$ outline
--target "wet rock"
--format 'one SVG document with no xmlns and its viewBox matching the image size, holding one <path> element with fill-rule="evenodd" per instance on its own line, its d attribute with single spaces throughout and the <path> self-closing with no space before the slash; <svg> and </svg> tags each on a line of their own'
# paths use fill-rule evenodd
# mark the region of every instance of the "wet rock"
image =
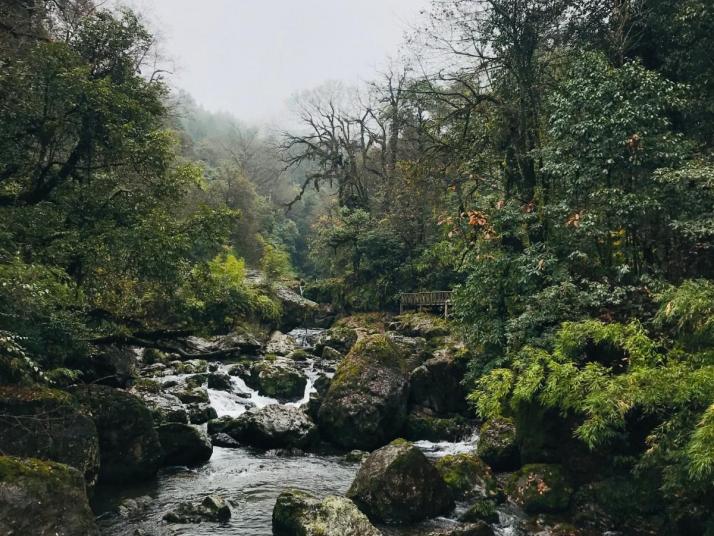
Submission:
<svg viewBox="0 0 714 536">
<path fill-rule="evenodd" d="M 5 386 L 0 388 L 0 453 L 13 456 L 37 458 L 59 462 L 75 467 L 83 474 L 88 485 L 93 486 L 96 482 L 99 470 L 99 443 L 96 427 L 91 418 L 81 413 L 77 405 L 68 394 L 62 391 L 37 387 L 26 387 Z"/>
<path fill-rule="evenodd" d="M 340 353 L 340 356 L 349 352 L 358 339 L 357 333 L 354 329 L 347 327 L 334 327 L 322 333 L 316 343 L 315 348 L 318 354 L 322 354 L 323 358 L 326 358 L 324 354 L 324 349 L 329 348 L 333 351 Z"/>
<path fill-rule="evenodd" d="M 296 490 L 287 490 L 280 494 L 273 509 L 272 526 L 274 536 L 380 536 L 381 532 L 372 525 L 369 520 L 356 506 L 352 501 L 344 497 L 330 496 L 321 501 L 315 497 L 305 492 Z"/>
<path fill-rule="evenodd" d="M 130 498 L 123 500 L 117 508 L 117 514 L 122 517 L 127 518 L 132 517 L 142 512 L 152 504 L 153 500 L 150 496 L 143 496 L 135 498 Z"/>
<path fill-rule="evenodd" d="M 169 364 L 177 374 L 191 374 L 208 373 L 208 364 L 205 360 L 197 359 L 193 359 L 191 360 L 181 361 L 179 360 L 173 361 Z"/>
<path fill-rule="evenodd" d="M 322 350 L 321 356 L 323 360 L 332 361 L 340 361 L 344 357 L 342 353 L 333 348 L 329 346 L 325 346 Z"/>
<path fill-rule="evenodd" d="M 408 415 L 404 434 L 407 439 L 412 440 L 445 441 L 458 441 L 465 437 L 472 432 L 472 425 L 463 417 L 459 415 L 453 415 L 449 417 L 439 417 L 434 415 L 433 411 L 426 408 L 414 408 Z"/>
<path fill-rule="evenodd" d="M 471 523 L 481 521 L 491 524 L 497 523 L 499 520 L 496 501 L 489 499 L 479 499 L 471 505 L 459 518 L 460 521 Z"/>
<path fill-rule="evenodd" d="M 419 366 L 432 357 L 432 355 L 427 348 L 427 341 L 423 338 L 408 337 L 392 332 L 387 332 L 386 335 L 404 355 L 407 368 L 411 370 Z"/>
<path fill-rule="evenodd" d="M 97 430 L 99 441 L 100 465 L 99 482 L 118 483 L 136 481 L 154 477 L 161 462 L 161 449 L 151 413 L 145 404 L 137 397 L 127 392 L 109 387 L 96 385 L 84 385 L 73 390 L 74 395 L 91 415 Z"/>
<path fill-rule="evenodd" d="M 183 381 L 185 385 L 188 389 L 199 389 L 206 385 L 208 381 L 208 373 L 201 373 L 197 374 L 193 374 L 184 378 Z"/>
<path fill-rule="evenodd" d="M 463 412 L 467 409 L 466 398 L 466 390 L 462 384 L 466 370 L 466 361 L 446 350 L 440 350 L 433 358 L 429 359 L 422 365 L 413 370 L 410 376 L 410 387 L 409 400 L 411 405 L 430 408 L 438 414 L 459 413 Z"/>
<path fill-rule="evenodd" d="M 263 350 L 263 345 L 260 341 L 259 335 L 246 329 L 241 330 L 223 336 L 213 337 L 212 342 L 214 351 L 223 351 L 235 348 L 239 349 L 241 353 L 252 355 Z"/>
<path fill-rule="evenodd" d="M 456 525 L 453 527 L 436 530 L 429 533 L 428 536 L 494 536 L 494 531 L 490 526 L 482 521 L 460 525 Z"/>
<path fill-rule="evenodd" d="M 451 492 L 439 473 L 420 450 L 407 441 L 399 439 L 371 453 L 362 464 L 347 494 L 370 518 L 383 522 L 401 524 L 415 522 L 446 513 L 455 507 Z"/>
<path fill-rule="evenodd" d="M 478 456 L 496 471 L 503 471 L 515 469 L 520 466 L 520 458 L 516 440 L 516 428 L 514 423 L 511 419 L 503 418 L 495 418 L 487 421 L 481 426 L 477 452 Z"/>
<path fill-rule="evenodd" d="M 393 322 L 388 325 L 388 329 L 410 337 L 422 337 L 428 339 L 445 336 L 451 332 L 448 323 L 444 318 L 424 313 L 407 313 L 396 317 Z"/>
<path fill-rule="evenodd" d="M 187 404 L 186 408 L 189 418 L 189 422 L 192 424 L 202 424 L 208 422 L 209 420 L 217 418 L 217 411 L 208 403 Z"/>
<path fill-rule="evenodd" d="M 443 456 L 435 462 L 435 466 L 455 497 L 459 499 L 478 497 L 494 498 L 500 496 L 497 483 L 490 468 L 476 455 L 467 453 L 451 455 Z"/>
<path fill-rule="evenodd" d="M 234 424 L 235 418 L 227 416 L 223 416 L 219 418 L 213 418 L 207 422 L 207 430 L 208 434 L 212 436 L 216 434 L 224 433 L 230 425 Z"/>
<path fill-rule="evenodd" d="M 263 395 L 275 398 L 282 402 L 297 401 L 303 397 L 307 379 L 303 374 L 288 362 L 267 359 L 256 363 L 251 367 L 251 375 L 244 379 L 249 386 L 257 390 Z"/>
<path fill-rule="evenodd" d="M 192 523 L 200 523 L 205 521 L 214 522 L 227 522 L 231 517 L 231 512 L 230 508 L 224 499 L 216 495 L 209 495 L 199 504 L 187 503 L 182 503 L 174 510 L 164 515 L 163 519 L 169 523 L 185 524 Z"/>
<path fill-rule="evenodd" d="M 314 359 L 317 357 L 302 349 L 297 349 L 292 351 L 286 356 L 289 360 L 300 363 L 304 363 L 312 359 Z"/>
<path fill-rule="evenodd" d="M 228 368 L 228 374 L 231 376 L 236 376 L 244 378 L 250 375 L 250 371 L 247 365 L 242 363 L 238 363 L 233 365 Z"/>
<path fill-rule="evenodd" d="M 344 448 L 371 450 L 400 435 L 406 419 L 408 384 L 404 355 L 385 335 L 371 335 L 360 340 L 340 364 L 320 407 L 318 417 L 321 432 L 333 443 Z"/>
<path fill-rule="evenodd" d="M 0 534 L 6 535 L 67 536 L 95 536 L 99 534 L 88 500 L 85 489 L 85 481 L 81 472 L 67 465 L 30 458 L 3 457 L 0 460 Z"/>
<path fill-rule="evenodd" d="M 344 460 L 352 463 L 361 463 L 369 456 L 369 452 L 364 451 L 360 450 L 353 450 L 344 455 Z"/>
<path fill-rule="evenodd" d="M 286 356 L 297 348 L 297 343 L 294 338 L 279 331 L 276 331 L 271 334 L 266 346 L 266 354 L 273 354 L 281 356 Z"/>
<path fill-rule="evenodd" d="M 210 459 L 213 452 L 213 447 L 209 438 L 205 432 L 199 428 L 187 424 L 175 423 L 160 425 L 157 430 L 164 455 L 164 464 L 169 465 L 189 465 L 202 463 Z"/>
<path fill-rule="evenodd" d="M 208 388 L 213 389 L 227 391 L 232 391 L 233 387 L 231 379 L 229 375 L 224 373 L 219 373 L 215 372 L 209 374 L 207 384 Z"/>
<path fill-rule="evenodd" d="M 236 448 L 241 445 L 237 441 L 227 434 L 223 433 L 217 433 L 211 436 L 212 444 L 217 447 L 228 448 Z"/>
<path fill-rule="evenodd" d="M 523 467 L 510 477 L 506 486 L 506 491 L 510 499 L 529 513 L 542 513 L 563 511 L 568 508 L 573 490 L 561 466 L 556 464 L 530 464 Z"/>
<path fill-rule="evenodd" d="M 155 377 L 164 375 L 167 372 L 168 366 L 162 363 L 157 363 L 147 366 L 143 367 L 141 370 L 141 375 L 145 377 Z"/>
<path fill-rule="evenodd" d="M 196 388 L 181 389 L 172 391 L 173 394 L 182 402 L 186 404 L 201 403 L 209 403 L 209 396 L 207 390 L 201 387 L 194 387 Z"/>
<path fill-rule="evenodd" d="M 187 423 L 189 420 L 187 411 L 180 399 L 175 396 L 168 393 L 154 393 L 137 390 L 130 391 L 141 399 L 146 405 L 150 411 L 155 424 L 156 425 L 167 423 Z"/>
<path fill-rule="evenodd" d="M 259 408 L 253 408 L 233 420 L 221 420 L 221 427 L 214 425 L 211 429 L 227 433 L 240 443 L 266 449 L 281 448 L 294 448 L 305 449 L 314 445 L 317 439 L 317 427 L 309 418 L 305 411 L 299 408 L 274 404 Z"/>
<path fill-rule="evenodd" d="M 319 305 L 315 302 L 305 298 L 290 288 L 284 285 L 275 285 L 274 290 L 276 298 L 281 302 L 281 306 L 283 313 L 280 322 L 280 328 L 286 332 L 301 325 L 314 325 L 315 320 L 321 311 Z"/>
</svg>

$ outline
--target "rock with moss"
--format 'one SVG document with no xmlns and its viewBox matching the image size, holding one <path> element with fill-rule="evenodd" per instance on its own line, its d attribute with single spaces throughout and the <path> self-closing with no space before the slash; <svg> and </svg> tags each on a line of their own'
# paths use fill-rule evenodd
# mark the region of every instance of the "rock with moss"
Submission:
<svg viewBox="0 0 714 536">
<path fill-rule="evenodd" d="M 434 356 L 412 371 L 410 377 L 410 391 L 409 396 L 410 404 L 416 406 L 427 407 L 440 414 L 457 413 L 463 413 L 467 410 L 466 398 L 467 394 L 463 382 L 466 371 L 466 360 L 447 350 L 439 350 Z"/>
<path fill-rule="evenodd" d="M 30 458 L 18 458 L 1 456 L 0 461 L 0 534 L 6 535 L 65 536 L 95 536 L 99 534 L 87 497 L 84 478 L 81 472 L 67 465 Z"/>
<path fill-rule="evenodd" d="M 209 495 L 203 499 L 201 503 L 197 504 L 187 502 L 181 503 L 173 510 L 165 514 L 163 518 L 167 523 L 177 523 L 181 524 L 200 523 L 205 521 L 221 523 L 226 522 L 230 519 L 232 514 L 229 505 L 222 497 L 215 495 Z"/>
<path fill-rule="evenodd" d="M 228 374 L 217 372 L 208 373 L 207 386 L 210 390 L 211 389 L 226 391 L 230 392 L 233 388 L 231 378 Z"/>
<path fill-rule="evenodd" d="M 297 490 L 286 490 L 279 495 L 274 508 L 272 518 L 273 536 L 378 536 L 382 533 L 372 525 L 369 520 L 356 506 L 352 501 L 344 497 L 329 496 L 321 500 L 305 492 Z"/>
<path fill-rule="evenodd" d="M 307 377 L 290 363 L 284 360 L 270 360 L 266 359 L 256 363 L 251 367 L 249 376 L 245 378 L 246 383 L 251 387 L 258 390 L 260 394 L 274 398 L 282 402 L 297 401 L 303 397 L 307 381 Z"/>
<path fill-rule="evenodd" d="M 150 411 L 156 426 L 166 423 L 187 423 L 189 420 L 187 411 L 183 403 L 175 396 L 171 394 L 162 392 L 156 393 L 138 390 L 135 387 L 131 392 L 143 401 Z"/>
<path fill-rule="evenodd" d="M 387 332 L 386 335 L 405 357 L 406 368 L 410 371 L 421 365 L 433 356 L 428 348 L 426 339 L 419 337 L 409 337 L 393 332 Z"/>
<path fill-rule="evenodd" d="M 343 355 L 349 352 L 356 342 L 358 337 L 356 331 L 349 327 L 334 327 L 322 333 L 317 341 L 315 347 L 316 351 L 324 357 L 324 349 L 329 348 Z"/>
<path fill-rule="evenodd" d="M 406 313 L 396 317 L 388 326 L 388 329 L 410 337 L 421 337 L 429 339 L 446 336 L 451 332 L 448 322 L 444 318 L 425 313 Z"/>
<path fill-rule="evenodd" d="M 513 420 L 506 418 L 494 418 L 485 422 L 481 427 L 477 450 L 478 456 L 496 471 L 503 471 L 512 470 L 520 466 L 520 457 L 516 439 L 516 428 Z"/>
<path fill-rule="evenodd" d="M 561 512 L 568 508 L 573 491 L 572 487 L 562 467 L 556 464 L 528 464 L 509 477 L 506 487 L 508 498 L 520 506 L 528 513 L 542 513 Z"/>
<path fill-rule="evenodd" d="M 403 524 L 415 522 L 447 513 L 455 506 L 451 491 L 438 471 L 419 449 L 403 439 L 399 439 L 371 453 L 363 462 L 347 494 L 371 519 L 387 523 Z"/>
<path fill-rule="evenodd" d="M 223 418 L 209 422 L 209 433 L 226 433 L 240 443 L 265 449 L 288 448 L 308 449 L 316 444 L 318 436 L 316 426 L 302 408 L 274 404 L 259 408 L 252 408 L 235 419 Z"/>
<path fill-rule="evenodd" d="M 407 409 L 408 381 L 404 354 L 384 335 L 371 335 L 360 340 L 340 364 L 319 409 L 318 418 L 321 431 L 332 443 L 347 449 L 372 450 L 401 435 L 406 419 Z"/>
<path fill-rule="evenodd" d="M 443 456 L 435 462 L 435 466 L 456 498 L 463 499 L 478 497 L 492 498 L 500 495 L 497 482 L 489 466 L 475 454 L 468 453 Z"/>
<path fill-rule="evenodd" d="M 191 359 L 193 360 L 179 361 L 172 361 L 170 364 L 176 374 L 200 374 L 208 372 L 208 365 L 207 361 L 199 359 Z"/>
<path fill-rule="evenodd" d="M 207 434 L 200 428 L 191 425 L 179 423 L 169 423 L 158 426 L 157 430 L 164 455 L 164 464 L 169 465 L 190 465 L 202 463 L 209 460 L 213 452 L 213 446 Z"/>
<path fill-rule="evenodd" d="M 408 440 L 449 441 L 458 441 L 472 433 L 472 426 L 467 419 L 458 414 L 449 416 L 437 416 L 430 409 L 424 408 L 414 408 L 408 413 L 404 435 Z"/>
<path fill-rule="evenodd" d="M 96 427 L 92 419 L 81 412 L 78 405 L 66 392 L 40 387 L 23 387 L 5 386 L 0 388 L 0 452 L 10 456 L 29 457 L 60 462 L 76 468 L 83 474 L 88 485 L 93 486 L 96 482 L 99 471 L 99 441 Z"/>
<path fill-rule="evenodd" d="M 319 304 L 304 297 L 287 286 L 282 284 L 275 284 L 273 287 L 273 292 L 275 296 L 280 303 L 280 309 L 282 312 L 279 322 L 279 326 L 283 331 L 287 332 L 301 325 L 313 325 L 320 314 L 320 309 Z"/>
<path fill-rule="evenodd" d="M 499 516 L 497 510 L 497 502 L 492 499 L 481 498 L 472 503 L 466 511 L 462 513 L 459 519 L 461 521 L 471 523 L 482 521 L 486 523 L 493 524 L 499 522 Z"/>
<path fill-rule="evenodd" d="M 266 345 L 266 353 L 281 356 L 286 356 L 297 348 L 297 341 L 292 337 L 279 331 L 275 331 L 271 335 Z"/>
<path fill-rule="evenodd" d="M 209 420 L 217 418 L 217 411 L 208 403 L 193 403 L 185 406 L 191 424 L 203 424 L 209 421 Z"/>
<path fill-rule="evenodd" d="M 128 387 L 139 375 L 139 360 L 140 352 L 135 348 L 120 346 L 110 345 L 102 348 L 97 354 L 93 355 L 86 365 L 83 378 L 87 381 L 108 385 L 114 387 Z"/>
<path fill-rule="evenodd" d="M 322 359 L 328 361 L 333 361 L 337 362 L 343 359 L 344 355 L 335 349 L 329 346 L 325 346 L 322 350 L 321 355 Z"/>
<path fill-rule="evenodd" d="M 73 389 L 74 396 L 84 407 L 95 423 L 99 440 L 100 466 L 99 481 L 109 483 L 121 483 L 141 480 L 153 477 L 160 466 L 162 454 L 160 444 L 151 413 L 145 404 L 137 397 L 125 391 L 105 386 L 87 385 Z"/>
</svg>

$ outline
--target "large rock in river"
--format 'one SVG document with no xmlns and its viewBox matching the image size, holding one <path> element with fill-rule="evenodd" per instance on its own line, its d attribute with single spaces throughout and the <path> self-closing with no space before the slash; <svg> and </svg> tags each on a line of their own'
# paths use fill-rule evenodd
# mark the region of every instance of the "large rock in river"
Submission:
<svg viewBox="0 0 714 536">
<path fill-rule="evenodd" d="M 294 407 L 273 404 L 260 408 L 252 408 L 235 419 L 223 418 L 210 422 L 208 428 L 210 433 L 226 433 L 240 443 L 266 449 L 281 448 L 292 448 L 305 449 L 314 445 L 317 439 L 317 427 L 309 418 L 303 409 Z"/>
<path fill-rule="evenodd" d="M 346 358 L 341 362 L 319 409 L 318 420 L 322 434 L 335 444 L 348 449 L 371 450 L 400 435 L 405 422 L 407 411 L 408 381 L 404 356 L 394 344 L 385 335 L 371 335 L 356 343 Z"/>
<path fill-rule="evenodd" d="M 528 513 L 534 514 L 564 511 L 568 508 L 573 490 L 562 467 L 557 464 L 530 464 L 524 466 L 509 478 L 506 488 L 507 493 L 510 499 L 521 507 Z"/>
<path fill-rule="evenodd" d="M 30 458 L 0 457 L 0 534 L 10 536 L 97 536 L 98 532 L 88 501 L 83 475 L 78 470 L 63 464 Z"/>
<path fill-rule="evenodd" d="M 512 419 L 506 418 L 494 418 L 487 421 L 481 426 L 477 452 L 479 457 L 485 461 L 489 466 L 498 471 L 503 471 L 515 469 L 520 466 L 520 455 L 516 439 L 516 426 Z"/>
<path fill-rule="evenodd" d="M 78 406 L 66 392 L 38 387 L 22 387 L 6 386 L 0 388 L 0 452 L 7 455 L 45 459 L 67 464 L 79 470 L 83 475 L 88 485 L 93 486 L 96 482 L 99 471 L 99 444 L 96 427 L 91 418 L 81 413 Z"/>
<path fill-rule="evenodd" d="M 410 379 L 410 404 L 423 407 L 429 408 L 439 414 L 445 414 L 465 411 L 467 407 L 466 400 L 466 390 L 462 383 L 466 370 L 466 359 L 460 359 L 457 354 L 446 349 L 434 353 L 434 358 L 429 359 L 422 365 L 412 371 Z"/>
<path fill-rule="evenodd" d="M 91 415 L 96 426 L 99 438 L 100 465 L 99 482 L 114 483 L 130 482 L 154 477 L 160 465 L 162 456 L 161 447 L 150 411 L 139 398 L 122 390 L 100 385 L 85 385 L 72 390 L 75 396 Z"/>
<path fill-rule="evenodd" d="M 419 449 L 407 441 L 398 439 L 370 454 L 362 464 L 347 494 L 371 519 L 389 523 L 410 523 L 447 513 L 455 506 L 451 491 L 437 470 Z"/>
<path fill-rule="evenodd" d="M 159 426 L 157 430 L 164 455 L 164 463 L 168 465 L 188 465 L 201 463 L 209 460 L 213 452 L 213 447 L 210 439 L 203 430 L 195 426 L 179 423 L 170 423 Z"/>
<path fill-rule="evenodd" d="M 498 485 L 489 466 L 474 454 L 470 453 L 443 456 L 435 462 L 435 466 L 446 483 L 451 489 L 454 496 L 460 499 L 477 498 L 493 498 L 499 496 Z"/>
<path fill-rule="evenodd" d="M 260 394 L 278 399 L 283 402 L 296 401 L 303 397 L 307 378 L 290 363 L 282 360 L 272 360 L 266 359 L 256 363 L 251 367 L 249 376 L 244 378 L 247 384 L 251 387 L 258 390 Z"/>
<path fill-rule="evenodd" d="M 296 490 L 287 490 L 280 494 L 273 510 L 272 525 L 274 536 L 380 536 L 381 532 L 372 525 L 369 520 L 356 506 L 352 501 L 344 497 L 330 496 L 321 501 L 308 493 Z"/>
</svg>

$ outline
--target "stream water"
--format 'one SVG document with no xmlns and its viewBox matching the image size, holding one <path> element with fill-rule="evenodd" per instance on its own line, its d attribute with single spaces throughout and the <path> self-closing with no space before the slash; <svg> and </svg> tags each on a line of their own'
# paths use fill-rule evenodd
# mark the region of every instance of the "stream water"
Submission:
<svg viewBox="0 0 714 536">
<path fill-rule="evenodd" d="M 96 489 L 93 507 L 100 514 L 98 521 L 102 536 L 157 536 L 180 535 L 270 536 L 272 510 L 278 495 L 287 488 L 298 488 L 320 496 L 332 494 L 345 495 L 360 465 L 345 461 L 342 456 L 320 454 L 286 455 L 278 451 L 262 451 L 250 448 L 225 448 L 215 447 L 211 459 L 199 467 L 171 467 L 161 470 L 155 480 L 129 487 Z M 183 502 L 199 502 L 208 494 L 220 495 L 232 504 L 232 518 L 224 524 L 208 523 L 185 525 L 168 525 L 161 521 L 164 514 Z M 211 404 L 220 416 L 238 416 L 251 407 L 279 403 L 275 399 L 260 395 L 237 377 L 232 377 L 233 393 L 209 389 Z M 431 458 L 462 452 L 472 451 L 478 438 L 474 435 L 457 443 L 420 441 L 415 444 Z M 386 536 L 422 535 L 438 527 L 448 526 L 453 520 L 441 518 L 414 527 L 404 528 L 381 527 Z M 501 520 L 493 529 L 500 536 L 518 536 L 522 532 L 517 528 L 521 515 L 507 506 L 499 513 Z M 289 405 L 307 404 L 317 373 L 314 362 L 306 362 L 304 371 L 308 379 L 303 398 Z M 298 329 L 290 333 L 301 347 L 310 347 L 321 330 Z M 137 508 L 121 508 L 132 498 L 141 505 Z M 460 504 L 455 515 L 466 506 Z"/>
</svg>

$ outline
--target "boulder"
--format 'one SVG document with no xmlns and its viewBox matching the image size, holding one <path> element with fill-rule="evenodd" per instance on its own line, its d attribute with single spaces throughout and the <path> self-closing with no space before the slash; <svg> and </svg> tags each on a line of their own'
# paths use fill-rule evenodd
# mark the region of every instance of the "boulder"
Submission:
<svg viewBox="0 0 714 536">
<path fill-rule="evenodd" d="M 207 361 L 199 359 L 192 359 L 184 361 L 178 360 L 170 362 L 169 364 L 174 370 L 176 374 L 200 374 L 208 372 L 208 365 Z"/>
<path fill-rule="evenodd" d="M 282 316 L 280 322 L 280 328 L 284 331 L 289 331 L 301 325 L 307 325 L 314 324 L 320 312 L 320 308 L 317 303 L 304 297 L 286 286 L 278 284 L 273 287 L 276 298 L 281 302 Z"/>
<path fill-rule="evenodd" d="M 93 486 L 96 482 L 99 471 L 99 442 L 96 427 L 92 419 L 81 412 L 78 406 L 67 393 L 58 390 L 36 387 L 22 387 L 6 386 L 0 388 L 0 452 L 7 455 L 36 458 L 64 463 L 78 469 L 83 475 L 88 485 Z"/>
<path fill-rule="evenodd" d="M 139 377 L 139 358 L 140 352 L 133 348 L 121 346 L 110 345 L 102 348 L 100 353 L 92 356 L 89 362 L 89 370 L 86 371 L 84 379 L 90 381 L 114 387 L 128 387 L 133 380 Z"/>
<path fill-rule="evenodd" d="M 496 471 L 505 471 L 517 468 L 520 464 L 520 457 L 518 447 L 516 441 L 516 428 L 513 420 L 505 418 L 496 418 L 486 421 L 481 427 L 477 450 L 477 455 Z"/>
<path fill-rule="evenodd" d="M 179 504 L 177 508 L 164 515 L 163 519 L 168 523 L 177 523 L 181 524 L 196 523 L 200 523 L 205 521 L 214 522 L 227 522 L 231 517 L 231 511 L 229 506 L 222 497 L 215 495 L 209 495 L 199 504 L 195 504 L 186 502 Z"/>
<path fill-rule="evenodd" d="M 509 477 L 506 487 L 506 491 L 510 500 L 523 508 L 526 512 L 530 514 L 560 512 L 568 508 L 573 490 L 561 466 L 556 464 L 530 464 L 524 466 L 519 470 Z"/>
<path fill-rule="evenodd" d="M 297 401 L 303 397 L 307 378 L 288 361 L 265 360 L 255 363 L 250 370 L 250 376 L 244 379 L 251 388 L 258 390 L 263 395 L 275 398 L 282 402 Z"/>
<path fill-rule="evenodd" d="M 318 421 L 322 434 L 335 444 L 347 449 L 371 450 L 400 435 L 406 419 L 408 386 L 404 356 L 385 335 L 371 335 L 360 340 L 340 364 L 319 408 Z"/>
<path fill-rule="evenodd" d="M 475 454 L 463 453 L 464 454 L 449 455 L 442 457 L 435 462 L 435 466 L 455 497 L 459 499 L 482 497 L 490 498 L 499 496 L 497 481 L 494 477 L 490 468 Z"/>
<path fill-rule="evenodd" d="M 281 356 L 286 356 L 297 348 L 297 341 L 292 337 L 279 331 L 276 331 L 271 334 L 266 346 L 266 354 L 273 354 Z"/>
<path fill-rule="evenodd" d="M 166 423 L 187 423 L 189 420 L 187 410 L 179 398 L 171 394 L 162 392 L 158 393 L 153 393 L 141 390 L 133 389 L 131 392 L 143 401 L 150 411 L 156 426 Z"/>
<path fill-rule="evenodd" d="M 342 353 L 333 348 L 329 346 L 325 346 L 322 350 L 321 355 L 322 359 L 329 361 L 340 361 L 344 357 Z"/>
<path fill-rule="evenodd" d="M 450 332 L 449 324 L 444 318 L 424 313 L 407 313 L 396 317 L 388 326 L 388 329 L 410 337 L 422 337 L 427 339 L 431 339 L 448 335 Z"/>
<path fill-rule="evenodd" d="M 136 481 L 153 477 L 161 464 L 161 447 L 151 413 L 145 404 L 137 397 L 127 392 L 109 387 L 97 385 L 84 385 L 73 390 L 74 395 L 92 416 L 98 433 L 99 442 L 100 464 L 99 481 L 107 483 L 119 483 Z"/>
<path fill-rule="evenodd" d="M 260 408 L 253 408 L 234 419 L 220 419 L 212 422 L 213 426 L 209 427 L 209 433 L 218 433 L 223 432 L 236 439 L 239 443 L 266 449 L 283 448 L 292 448 L 305 449 L 314 445 L 317 439 L 317 427 L 309 418 L 303 409 L 289 406 L 273 404 Z"/>
<path fill-rule="evenodd" d="M 209 420 L 217 418 L 217 411 L 208 403 L 196 403 L 187 405 L 186 408 L 189 418 L 189 422 L 192 424 L 202 424 L 208 422 Z"/>
<path fill-rule="evenodd" d="M 458 441 L 472 433 L 472 426 L 465 418 L 460 415 L 456 415 L 442 417 L 436 416 L 430 409 L 422 408 L 416 408 L 408 413 L 404 435 L 408 440 L 449 441 Z"/>
<path fill-rule="evenodd" d="M 192 388 L 172 390 L 172 394 L 178 398 L 182 402 L 186 404 L 201 403 L 207 403 L 210 401 L 207 389 L 202 387 L 192 387 Z"/>
<path fill-rule="evenodd" d="M 454 506 L 454 501 L 450 490 L 437 470 L 419 449 L 407 441 L 399 439 L 371 453 L 362 464 L 347 494 L 371 519 L 387 523 L 403 524 L 415 522 L 449 512 Z"/>
<path fill-rule="evenodd" d="M 418 337 L 409 337 L 398 334 L 394 332 L 387 332 L 386 335 L 405 357 L 405 362 L 408 369 L 410 371 L 419 366 L 429 359 L 433 357 L 428 348 L 426 339 Z"/>
<path fill-rule="evenodd" d="M 438 414 L 459 413 L 465 412 L 467 408 L 466 399 L 466 389 L 462 384 L 466 370 L 466 361 L 458 358 L 446 349 L 435 353 L 434 357 L 428 360 L 422 365 L 413 370 L 410 376 L 410 387 L 409 400 L 411 405 L 429 408 Z"/>
<path fill-rule="evenodd" d="M 11 536 L 95 536 L 99 534 L 87 497 L 84 477 L 80 471 L 67 465 L 30 458 L 3 457 L 0 460 L 0 534 Z"/>
<path fill-rule="evenodd" d="M 308 493 L 296 490 L 287 490 L 280 494 L 273 509 L 272 526 L 274 536 L 380 536 L 381 532 L 372 525 L 369 520 L 356 506 L 352 501 L 344 497 L 330 496 L 321 501 Z"/>
<path fill-rule="evenodd" d="M 222 432 L 211 435 L 211 441 L 213 445 L 217 447 L 228 448 L 236 448 L 240 446 L 240 445 L 237 441 L 227 434 Z"/>
<path fill-rule="evenodd" d="M 187 465 L 198 464 L 209 460 L 213 452 L 213 446 L 207 434 L 201 429 L 191 425 L 179 423 L 170 423 L 159 426 L 157 430 L 164 455 L 164 464 L 169 465 Z"/>
<path fill-rule="evenodd" d="M 354 329 L 347 327 L 334 327 L 321 334 L 316 343 L 315 348 L 318 353 L 323 353 L 324 359 L 324 349 L 329 348 L 336 351 L 342 355 L 348 353 L 356 342 L 358 337 L 357 333 Z"/>
<path fill-rule="evenodd" d="M 208 376 L 207 384 L 208 388 L 218 390 L 228 391 L 232 391 L 233 387 L 230 375 L 224 373 L 212 372 Z"/>
<path fill-rule="evenodd" d="M 474 502 L 459 518 L 460 521 L 465 522 L 472 523 L 480 521 L 491 524 L 498 523 L 499 519 L 496 500 L 490 499 L 485 499 L 481 498 Z"/>
</svg>

